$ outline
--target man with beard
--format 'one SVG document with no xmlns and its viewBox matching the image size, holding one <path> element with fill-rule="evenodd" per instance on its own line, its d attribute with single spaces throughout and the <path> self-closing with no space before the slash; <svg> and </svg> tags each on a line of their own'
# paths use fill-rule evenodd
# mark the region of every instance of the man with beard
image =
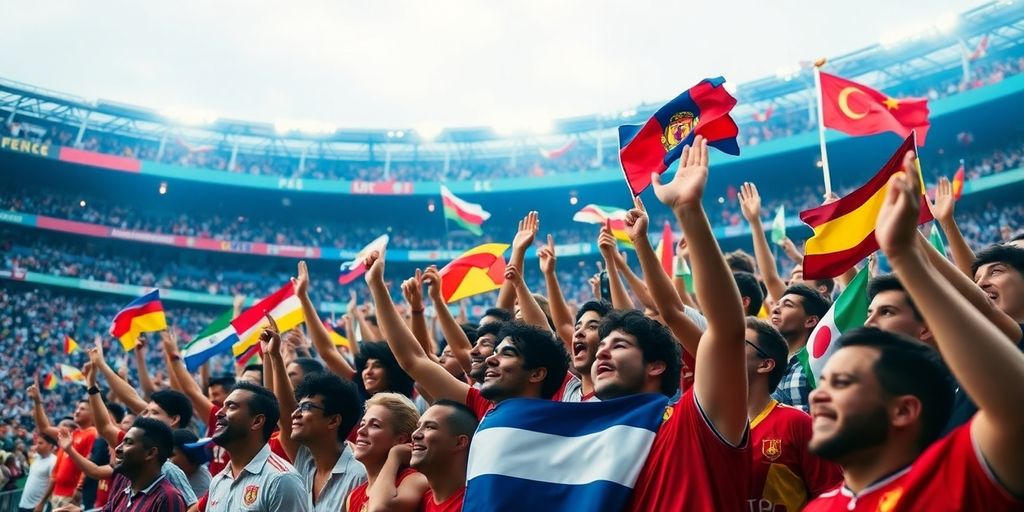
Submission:
<svg viewBox="0 0 1024 512">
<path fill-rule="evenodd" d="M 565 385 L 559 399 L 564 402 L 583 402 L 596 400 L 593 382 L 591 375 L 591 369 L 595 361 L 598 344 L 600 340 L 598 336 L 598 328 L 601 320 L 609 314 L 612 310 L 611 304 L 603 301 L 588 301 L 582 305 L 577 313 L 571 348 L 571 363 L 579 376 L 573 376 Z"/>
<path fill-rule="evenodd" d="M 420 508 L 424 512 L 458 512 L 462 510 L 470 445 L 478 423 L 475 414 L 463 404 L 448 400 L 439 400 L 420 417 L 417 427 L 412 436 L 412 451 L 410 465 L 426 477 L 430 487 L 423 497 Z"/>
<path fill-rule="evenodd" d="M 839 348 L 825 364 L 819 386 L 811 395 L 813 423 L 812 451 L 843 466 L 845 485 L 820 496 L 804 510 L 813 512 L 844 511 L 999 511 L 1024 509 L 1024 458 L 1024 412 L 1019 405 L 1024 401 L 1024 356 L 1010 340 L 931 265 L 916 239 L 921 195 L 913 151 L 905 154 L 903 166 L 911 175 L 900 173 L 891 178 L 875 226 L 875 238 L 932 331 L 936 343 L 954 376 L 978 404 L 979 412 L 968 422 L 939 439 L 953 406 L 953 387 L 950 375 L 935 349 L 904 336 L 872 329 L 856 330 L 840 338 Z"/>
<path fill-rule="evenodd" d="M 210 512 L 225 512 L 238 510 L 272 512 L 283 510 L 309 512 L 309 498 L 300 477 L 289 463 L 271 452 L 268 442 L 278 422 L 280 415 L 278 403 L 273 393 L 260 386 L 243 381 L 238 383 L 226 398 L 223 406 L 216 416 L 216 426 L 213 442 L 226 449 L 230 456 L 230 464 L 221 472 L 214 477 L 210 485 L 206 510 Z"/>
<path fill-rule="evenodd" d="M 186 508 L 185 502 L 180 493 L 168 480 L 161 470 L 163 465 L 171 455 L 173 448 L 173 436 L 170 427 L 158 420 L 147 418 L 137 418 L 115 450 L 113 467 L 115 475 L 111 483 L 111 496 L 102 510 L 106 512 L 136 511 L 155 512 L 184 512 Z M 72 506 L 59 509 L 55 512 L 79 512 L 80 508 Z"/>
<path fill-rule="evenodd" d="M 359 420 L 362 406 L 355 385 L 351 382 L 333 374 L 320 372 L 307 375 L 293 393 L 290 378 L 275 370 L 274 375 L 274 390 L 283 411 L 293 411 L 289 416 L 282 415 L 279 421 L 281 445 L 288 457 L 294 461 L 295 470 L 303 480 L 304 488 L 310 498 L 309 509 L 315 511 L 340 511 L 351 490 L 366 481 L 366 470 L 353 457 L 352 451 L 345 441 Z M 268 364 L 278 368 L 283 367 L 283 356 L 281 352 L 281 338 L 274 320 L 268 317 L 271 326 L 265 330 L 266 340 L 265 358 Z"/>
<path fill-rule="evenodd" d="M 436 400 L 446 399 L 465 404 L 480 418 L 496 403 L 508 398 L 539 398 L 550 399 L 563 384 L 568 366 L 568 358 L 563 344 L 555 340 L 549 332 L 514 321 L 504 324 L 497 338 L 500 342 L 491 356 L 486 359 L 482 385 L 479 390 L 457 379 L 427 355 L 395 307 L 383 278 L 385 262 L 379 253 L 375 252 L 365 261 L 368 268 L 365 278 L 375 301 L 378 320 L 384 335 L 403 369 Z"/>
<path fill-rule="evenodd" d="M 812 388 L 798 354 L 806 345 L 809 337 L 820 320 L 829 310 L 829 302 L 822 294 L 804 284 L 793 284 L 788 287 L 772 309 L 769 320 L 782 334 L 787 340 L 790 357 L 786 373 L 779 386 L 773 394 L 773 398 L 783 404 L 801 408 L 806 412 L 809 406 L 808 396 Z"/>
</svg>

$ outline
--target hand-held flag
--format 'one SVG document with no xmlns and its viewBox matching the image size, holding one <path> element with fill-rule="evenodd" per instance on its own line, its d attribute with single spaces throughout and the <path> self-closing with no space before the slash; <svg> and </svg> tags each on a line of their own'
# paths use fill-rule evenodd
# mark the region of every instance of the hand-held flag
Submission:
<svg viewBox="0 0 1024 512">
<path fill-rule="evenodd" d="M 167 328 L 166 319 L 159 297 L 159 290 L 153 290 L 128 304 L 116 314 L 109 329 L 109 333 L 120 340 L 126 352 L 134 349 L 137 344 L 139 334 L 147 332 L 154 332 L 163 330 Z"/>
<path fill-rule="evenodd" d="M 874 89 L 840 77 L 820 72 L 820 79 L 823 121 L 825 127 L 835 129 L 854 136 L 875 134 L 890 131 L 906 138 L 916 129 L 918 145 L 924 146 L 929 127 L 927 98 L 912 98 L 896 99 Z"/>
<path fill-rule="evenodd" d="M 439 274 L 442 279 L 442 296 L 446 304 L 471 296 L 491 291 L 500 288 L 504 281 L 504 274 L 506 263 L 503 254 L 511 246 L 508 244 L 490 243 L 481 245 L 467 251 L 440 269 Z"/>
</svg>

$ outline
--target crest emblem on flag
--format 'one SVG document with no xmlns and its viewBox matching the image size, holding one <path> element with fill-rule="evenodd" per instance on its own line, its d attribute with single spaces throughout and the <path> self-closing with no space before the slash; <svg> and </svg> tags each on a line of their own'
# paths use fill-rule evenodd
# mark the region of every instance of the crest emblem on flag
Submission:
<svg viewBox="0 0 1024 512">
<path fill-rule="evenodd" d="M 665 129 L 664 134 L 661 139 L 663 145 L 666 151 L 670 151 L 681 143 L 697 125 L 699 118 L 689 111 L 684 111 L 675 114 L 671 117 L 668 125 Z"/>
<path fill-rule="evenodd" d="M 773 461 L 777 460 L 781 456 L 782 448 L 782 443 L 781 439 L 764 439 L 762 442 L 762 453 L 768 460 Z"/>
<path fill-rule="evenodd" d="M 259 487 L 256 485 L 250 485 L 245 488 L 245 491 L 243 497 L 244 504 L 247 506 L 252 505 L 256 500 L 258 496 Z"/>
</svg>

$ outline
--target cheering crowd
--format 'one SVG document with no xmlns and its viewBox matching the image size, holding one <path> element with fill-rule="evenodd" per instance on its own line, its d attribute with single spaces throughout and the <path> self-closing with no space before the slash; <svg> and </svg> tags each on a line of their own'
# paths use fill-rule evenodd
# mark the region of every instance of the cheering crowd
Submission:
<svg viewBox="0 0 1024 512">
<path fill-rule="evenodd" d="M 88 510 L 429 511 L 542 509 L 772 511 L 1024 510 L 1024 387 L 1024 241 L 1020 236 L 978 245 L 962 235 L 975 223 L 1020 223 L 1019 204 L 969 221 L 955 210 L 951 184 L 941 180 L 929 207 L 948 242 L 949 256 L 939 253 L 916 229 L 922 203 L 914 155 L 909 153 L 885 193 L 873 234 L 893 274 L 882 273 L 876 256 L 868 259 L 867 318 L 851 327 L 832 309 L 845 307 L 857 268 L 834 279 L 803 279 L 801 266 L 780 273 L 763 228 L 768 212 L 754 184 L 743 184 L 736 194 L 742 216 L 753 228 L 754 256 L 721 252 L 702 202 L 708 175 L 707 143 L 698 136 L 671 181 L 654 180 L 654 194 L 686 236 L 676 251 L 693 272 L 668 271 L 650 241 L 651 219 L 639 198 L 626 217 L 634 254 L 620 255 L 612 232 L 603 229 L 598 241 L 604 273 L 566 273 L 533 211 L 518 224 L 501 288 L 482 315 L 456 315 L 443 305 L 441 274 L 433 267 L 396 277 L 378 252 L 369 257 L 364 281 L 372 303 L 338 324 L 354 343 L 351 350 L 335 346 L 311 299 L 324 285 L 300 262 L 291 283 L 305 318 L 305 328 L 280 331 L 271 316 L 260 335 L 262 362 L 234 368 L 227 357 L 215 358 L 194 373 L 185 366 L 179 332 L 195 333 L 214 315 L 171 308 L 166 315 L 172 328 L 150 337 L 131 363 L 117 363 L 111 342 L 83 343 L 83 383 L 48 391 L 33 370 L 37 359 L 51 365 L 58 352 L 35 352 L 21 344 L 1 381 L 27 391 L 5 402 L 4 414 L 19 423 L 0 426 L 0 448 L 12 447 L 0 463 L 28 474 L 19 510 Z M 3 292 L 3 330 L 18 339 L 53 336 L 68 323 L 110 317 L 54 295 L 17 289 Z M 539 247 L 536 262 L 524 259 L 529 247 Z M 824 366 L 807 365 L 807 353 Z"/>
</svg>

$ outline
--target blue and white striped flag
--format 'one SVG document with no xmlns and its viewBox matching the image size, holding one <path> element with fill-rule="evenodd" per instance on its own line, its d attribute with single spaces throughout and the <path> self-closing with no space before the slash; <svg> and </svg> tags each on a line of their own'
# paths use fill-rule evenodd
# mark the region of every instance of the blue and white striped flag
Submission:
<svg viewBox="0 0 1024 512">
<path fill-rule="evenodd" d="M 470 451 L 467 477 L 468 481 L 463 510 L 467 512 L 494 511 L 620 510 L 624 507 L 646 459 L 664 415 L 669 398 L 659 394 L 643 394 L 601 402 L 567 403 L 535 399 L 513 399 L 502 401 L 484 417 L 474 437 Z"/>
</svg>

